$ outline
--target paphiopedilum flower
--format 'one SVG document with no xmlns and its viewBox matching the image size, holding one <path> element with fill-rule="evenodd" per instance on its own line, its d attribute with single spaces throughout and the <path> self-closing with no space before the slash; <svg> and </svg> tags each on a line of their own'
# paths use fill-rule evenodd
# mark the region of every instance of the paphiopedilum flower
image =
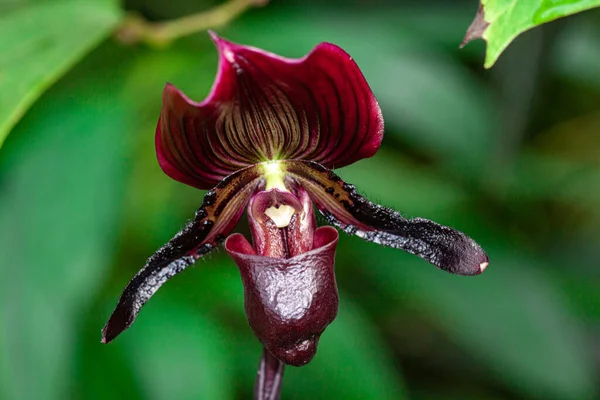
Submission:
<svg viewBox="0 0 600 400">
<path fill-rule="evenodd" d="M 197 104 L 169 83 L 164 89 L 162 109 L 156 132 L 156 146 L 158 161 L 163 171 L 173 179 L 200 189 L 209 189 L 194 217 L 176 236 L 149 259 L 143 269 L 128 284 L 103 331 L 102 342 L 109 342 L 130 326 L 143 306 L 165 282 L 225 241 L 225 248 L 239 267 L 245 292 L 245 310 L 252 329 L 270 356 L 290 365 L 305 365 L 314 356 L 320 335 L 337 314 L 338 300 L 334 271 L 334 258 L 338 237 L 337 230 L 329 226 L 316 228 L 313 203 L 331 225 L 365 240 L 409 252 L 448 272 L 461 275 L 477 275 L 488 265 L 488 259 L 481 247 L 463 233 L 422 218 L 407 219 L 394 210 L 372 203 L 331 170 L 375 155 L 383 138 L 383 119 L 378 103 L 357 65 L 347 53 L 333 44 L 321 43 L 302 59 L 288 59 L 255 48 L 235 44 L 213 35 L 219 54 L 219 70 L 212 90 L 204 101 Z M 230 235 L 245 209 L 248 215 L 253 244 L 240 234 Z"/>
</svg>

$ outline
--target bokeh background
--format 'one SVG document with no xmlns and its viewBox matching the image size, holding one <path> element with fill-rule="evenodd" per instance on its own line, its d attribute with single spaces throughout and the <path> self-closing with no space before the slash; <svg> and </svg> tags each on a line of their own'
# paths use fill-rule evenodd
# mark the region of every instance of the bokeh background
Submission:
<svg viewBox="0 0 600 400">
<path fill-rule="evenodd" d="M 478 277 L 453 277 L 412 256 L 342 235 L 336 265 L 341 301 L 338 319 L 324 332 L 316 358 L 304 368 L 286 368 L 283 399 L 406 399 L 429 400 L 598 399 L 600 347 L 600 12 L 590 11 L 532 30 L 515 41 L 492 70 L 482 69 L 484 42 L 457 48 L 477 8 L 477 1 L 376 1 L 272 0 L 266 7 L 253 9 L 217 32 L 224 37 L 291 57 L 302 56 L 322 40 L 339 44 L 357 60 L 381 105 L 386 123 L 385 141 L 378 155 L 337 172 L 369 198 L 402 211 L 406 216 L 421 216 L 458 228 L 476 239 L 489 253 L 491 265 Z M 244 319 L 242 285 L 235 265 L 221 250 L 169 281 L 147 304 L 133 327 L 109 345 L 100 345 L 100 331 L 125 285 L 153 252 L 177 232 L 200 204 L 204 193 L 169 179 L 158 167 L 152 142 L 164 84 L 168 80 L 199 101 L 209 92 L 217 65 L 216 51 L 205 33 L 198 33 L 163 49 L 124 45 L 112 38 L 102 42 L 46 92 L 17 125 L 0 151 L 0 399 L 250 399 L 261 348 Z M 173 0 L 127 0 L 123 6 L 158 21 L 213 7 L 218 2 Z M 26 0 L 4 0 L 4 13 Z M 237 230 L 248 232 L 244 221 Z M 22 63 L 39 63 L 34 57 Z"/>
</svg>

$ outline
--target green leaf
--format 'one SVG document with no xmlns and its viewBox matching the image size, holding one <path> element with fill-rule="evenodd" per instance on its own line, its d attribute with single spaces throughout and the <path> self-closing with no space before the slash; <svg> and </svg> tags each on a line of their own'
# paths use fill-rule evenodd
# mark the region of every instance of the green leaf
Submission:
<svg viewBox="0 0 600 400">
<path fill-rule="evenodd" d="M 17 127 L 17 134 L 10 137 L 0 156 L 0 274 L 11 278 L 0 281 L 0 292 L 3 297 L 0 313 L 0 352 L 4 361 L 0 366 L 0 383 L 2 398 L 42 398 L 50 400 L 66 398 L 71 373 L 72 345 L 76 340 L 77 316 L 86 310 L 102 282 L 114 252 L 117 226 L 128 167 L 124 161 L 129 149 L 128 133 L 136 122 L 128 116 L 136 113 L 136 107 L 123 90 L 127 71 L 127 52 L 114 47 L 106 47 L 86 63 L 75 70 L 45 95 Z M 102 79 L 94 73 L 100 64 L 103 69 Z"/>
<path fill-rule="evenodd" d="M 488 42 L 484 67 L 490 68 L 497 60 L 500 55 L 513 40 L 520 34 L 534 27 L 569 15 L 600 6 L 600 0 L 529 0 L 525 1 L 513 0 L 481 0 L 481 5 L 472 24 L 468 29 L 462 44 L 463 45 L 474 39 L 482 38 Z"/>
<path fill-rule="evenodd" d="M 28 4 L 4 13 L 0 17 L 0 104 L 0 147 L 11 129 L 44 91 L 71 67 L 111 32 L 120 19 L 120 12 L 116 1 L 110 0 L 83 1 L 63 0 Z"/>
</svg>

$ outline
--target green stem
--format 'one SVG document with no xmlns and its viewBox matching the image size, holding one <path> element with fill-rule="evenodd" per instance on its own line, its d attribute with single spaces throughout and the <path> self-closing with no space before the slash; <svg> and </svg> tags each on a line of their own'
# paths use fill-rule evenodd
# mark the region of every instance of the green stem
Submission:
<svg viewBox="0 0 600 400">
<path fill-rule="evenodd" d="M 218 28 L 224 26 L 250 8 L 265 5 L 269 0 L 229 0 L 220 5 L 206 11 L 172 20 L 168 21 L 152 23 L 138 15 L 129 15 L 118 30 L 116 35 L 119 40 L 128 44 L 134 44 L 139 42 L 143 42 L 152 46 L 161 47 L 166 46 L 176 39 L 187 36 L 202 31 Z"/>
</svg>

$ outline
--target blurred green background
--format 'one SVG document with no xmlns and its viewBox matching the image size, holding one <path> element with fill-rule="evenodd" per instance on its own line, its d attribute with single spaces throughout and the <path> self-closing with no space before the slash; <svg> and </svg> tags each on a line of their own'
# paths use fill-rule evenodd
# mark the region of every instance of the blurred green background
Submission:
<svg viewBox="0 0 600 400">
<path fill-rule="evenodd" d="M 267 7 L 253 9 L 217 32 L 226 38 L 291 57 L 302 56 L 320 41 L 336 42 L 355 58 L 380 102 L 386 123 L 385 143 L 377 155 L 337 172 L 373 200 L 391 206 L 410 216 L 422 216 L 465 231 L 487 250 L 492 264 L 481 277 L 450 276 L 415 257 L 346 236 L 340 238 L 336 268 L 340 292 L 339 318 L 324 332 L 316 358 L 306 367 L 285 369 L 283 399 L 412 399 L 421 400 L 598 399 L 600 350 L 600 12 L 591 11 L 537 28 L 516 40 L 492 70 L 483 70 L 484 42 L 476 42 L 459 51 L 458 45 L 477 8 L 477 1 L 375 1 L 273 0 Z M 147 304 L 133 327 L 109 345 L 100 345 L 100 331 L 124 287 L 152 253 L 179 230 L 200 204 L 204 193 L 169 179 L 156 163 L 153 139 L 164 83 L 170 81 L 198 101 L 210 90 L 217 66 L 217 53 L 205 32 L 178 41 L 163 49 L 125 45 L 102 35 L 85 45 L 91 50 L 49 88 L 17 124 L 0 150 L 0 399 L 250 399 L 261 348 L 244 319 L 242 285 L 235 265 L 221 250 L 168 282 Z M 15 32 L 0 41 L 13 49 L 29 49 L 8 76 L 18 86 L 28 71 L 45 71 L 44 42 Z M 140 12 L 152 21 L 173 18 L 212 7 L 218 2 L 131 0 L 121 7 Z M 70 32 L 64 46 L 75 46 L 88 24 L 83 15 L 47 7 L 32 31 L 52 25 Z M 0 0 L 0 19 L 36 1 Z M 248 232 L 245 220 L 237 230 Z"/>
</svg>

